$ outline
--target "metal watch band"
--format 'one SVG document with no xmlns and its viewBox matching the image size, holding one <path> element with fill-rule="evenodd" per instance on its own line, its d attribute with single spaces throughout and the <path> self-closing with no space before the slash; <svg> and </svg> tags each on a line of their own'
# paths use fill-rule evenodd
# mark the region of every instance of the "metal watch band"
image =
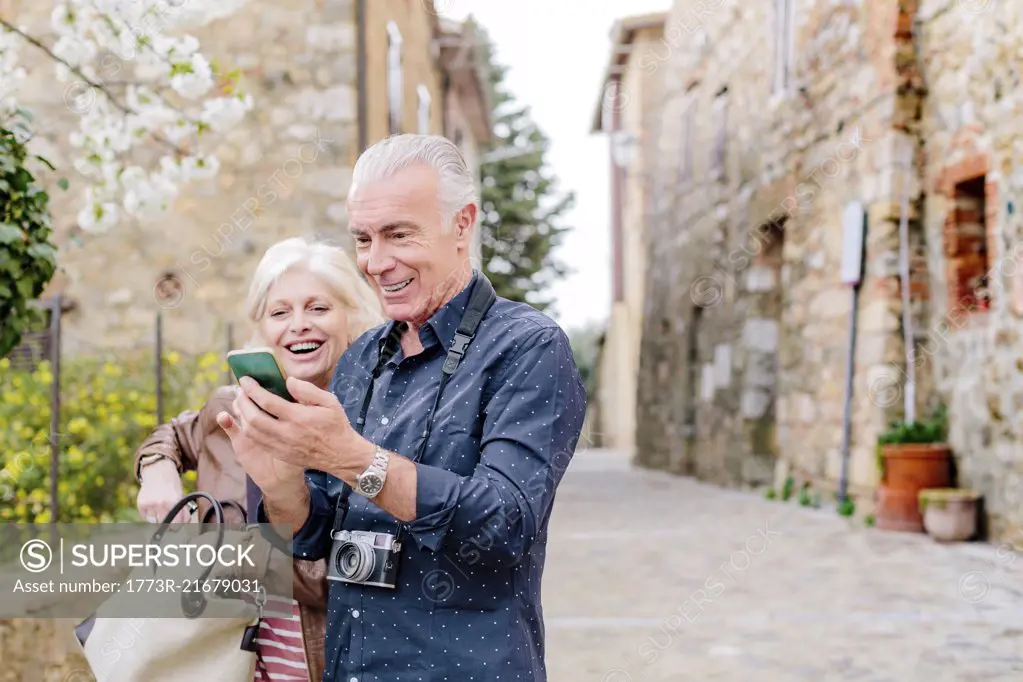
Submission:
<svg viewBox="0 0 1023 682">
<path fill-rule="evenodd" d="M 362 488 L 361 483 L 363 479 L 369 476 L 375 476 L 381 478 L 381 489 L 385 481 L 389 462 L 389 454 L 386 450 L 375 444 L 374 447 L 374 455 L 371 464 L 357 478 L 357 489 L 360 494 L 371 499 L 379 494 L 379 490 L 371 494 L 366 493 Z"/>
</svg>

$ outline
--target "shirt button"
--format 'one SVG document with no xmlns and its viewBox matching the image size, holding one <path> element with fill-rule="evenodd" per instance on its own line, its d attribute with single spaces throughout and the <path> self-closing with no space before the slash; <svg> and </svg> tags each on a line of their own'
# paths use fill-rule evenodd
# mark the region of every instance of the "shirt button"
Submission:
<svg viewBox="0 0 1023 682">
<path fill-rule="evenodd" d="M 386 425 L 389 423 L 389 419 L 386 416 L 381 418 L 381 424 Z"/>
<path fill-rule="evenodd" d="M 360 611 L 356 609 L 357 610 L 353 610 L 352 615 L 355 618 L 359 618 L 360 614 Z"/>
</svg>

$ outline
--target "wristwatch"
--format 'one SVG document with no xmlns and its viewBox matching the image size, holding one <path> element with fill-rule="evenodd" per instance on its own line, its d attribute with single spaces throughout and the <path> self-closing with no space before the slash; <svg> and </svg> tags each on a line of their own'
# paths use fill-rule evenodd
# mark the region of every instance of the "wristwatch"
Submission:
<svg viewBox="0 0 1023 682">
<path fill-rule="evenodd" d="M 375 445 L 373 462 L 363 472 L 356 477 L 356 491 L 367 498 L 372 499 L 381 491 L 385 483 L 389 459 L 389 453 L 378 445 Z"/>
</svg>

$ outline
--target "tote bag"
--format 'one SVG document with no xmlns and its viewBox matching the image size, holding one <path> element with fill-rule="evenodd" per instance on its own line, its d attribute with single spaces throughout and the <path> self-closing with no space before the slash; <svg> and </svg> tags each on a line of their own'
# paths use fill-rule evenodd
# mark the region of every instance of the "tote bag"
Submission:
<svg viewBox="0 0 1023 682">
<path fill-rule="evenodd" d="M 181 617 L 146 618 L 110 617 L 103 615 L 128 612 L 117 608 L 139 597 L 123 589 L 105 602 L 96 613 L 76 627 L 75 633 L 97 682 L 195 682 L 200 679 L 221 682 L 252 682 L 257 664 L 256 636 L 266 595 L 257 595 L 251 600 L 211 593 L 183 593 L 179 590 L 158 594 L 147 594 L 147 603 L 158 607 L 161 615 L 180 613 Z M 205 493 L 197 492 L 184 497 L 167 514 L 152 539 L 153 543 L 167 542 L 168 525 L 188 502 L 200 498 L 208 500 L 219 529 L 193 537 L 191 544 L 209 544 L 218 550 L 227 537 L 233 543 L 247 543 L 260 532 L 257 527 L 242 531 L 225 531 L 222 504 Z M 166 578 L 181 582 L 207 579 L 213 567 L 144 567 L 133 570 L 127 580 Z"/>
</svg>

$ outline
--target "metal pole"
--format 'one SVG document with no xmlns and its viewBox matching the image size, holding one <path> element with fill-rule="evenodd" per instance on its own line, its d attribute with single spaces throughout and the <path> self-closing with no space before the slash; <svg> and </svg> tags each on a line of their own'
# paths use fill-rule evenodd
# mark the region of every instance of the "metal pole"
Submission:
<svg viewBox="0 0 1023 682">
<path fill-rule="evenodd" d="M 851 431 L 853 387 L 855 368 L 855 359 L 857 328 L 857 313 L 860 288 L 861 284 L 855 283 L 852 289 L 852 303 L 850 315 L 850 332 L 846 368 L 845 397 L 841 446 L 841 468 L 838 496 L 839 503 L 846 501 L 848 484 L 848 466 Z"/>
<path fill-rule="evenodd" d="M 61 372 L 60 362 L 61 356 L 61 321 L 62 307 L 61 296 L 58 292 L 52 299 L 50 326 L 51 345 L 50 350 L 52 370 L 50 430 L 50 494 L 51 524 L 56 524 L 59 513 L 58 485 L 60 448 L 59 439 L 60 416 L 61 408 L 60 398 Z"/>
<path fill-rule="evenodd" d="M 909 187 L 911 176 L 913 153 L 911 142 L 907 149 L 902 191 L 899 232 L 900 246 L 900 271 L 902 306 L 903 335 L 906 364 L 906 384 L 904 392 L 904 420 L 909 423 L 915 422 L 916 393 L 915 366 L 915 347 L 910 299 L 910 282 L 908 220 L 909 206 Z"/>
<path fill-rule="evenodd" d="M 162 334 L 162 313 L 158 311 L 156 314 L 156 355 L 155 359 L 156 365 L 156 411 L 158 424 L 163 424 L 163 370 L 162 357 L 163 353 Z"/>
</svg>

